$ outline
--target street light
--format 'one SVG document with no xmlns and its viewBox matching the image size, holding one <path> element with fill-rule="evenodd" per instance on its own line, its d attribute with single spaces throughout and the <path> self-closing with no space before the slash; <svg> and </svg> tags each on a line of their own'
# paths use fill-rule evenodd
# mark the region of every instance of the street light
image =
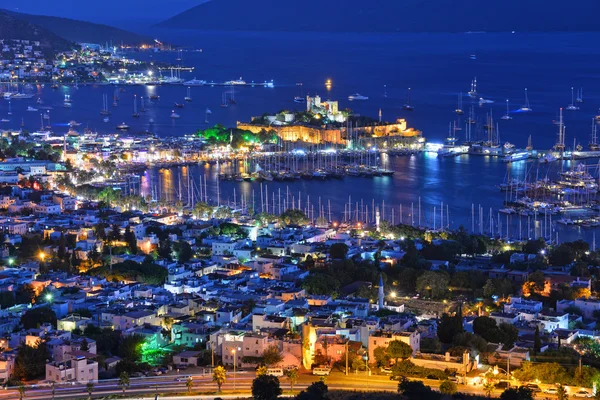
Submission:
<svg viewBox="0 0 600 400">
<path fill-rule="evenodd" d="M 49 294 L 46 294 L 45 298 L 47 302 L 51 302 L 53 298 L 53 295 L 51 293 L 47 293 Z"/>
<path fill-rule="evenodd" d="M 396 292 L 392 291 L 390 294 L 390 295 L 392 298 L 396 298 L 397 295 Z"/>
<path fill-rule="evenodd" d="M 236 353 L 237 355 L 236 349 L 233 349 L 232 351 L 234 358 L 234 393 L 236 389 L 236 372 L 237 362 L 237 358 Z"/>
<path fill-rule="evenodd" d="M 43 262 L 46 256 L 44 252 L 40 252 L 39 255 L 40 260 Z"/>
</svg>

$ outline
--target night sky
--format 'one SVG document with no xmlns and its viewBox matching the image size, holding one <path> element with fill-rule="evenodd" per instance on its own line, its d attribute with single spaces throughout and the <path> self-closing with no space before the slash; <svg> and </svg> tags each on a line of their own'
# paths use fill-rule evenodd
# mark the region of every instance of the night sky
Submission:
<svg viewBox="0 0 600 400">
<path fill-rule="evenodd" d="M 78 0 L 60 0 L 58 7 L 56 2 L 44 0 L 30 0 L 22 2 L 7 2 L 0 0 L 0 8 L 5 8 L 14 11 L 33 14 L 59 16 L 96 22 L 123 25 L 130 21 L 134 24 L 158 22 L 206 1 L 207 0 L 105 0 L 101 2 L 89 2 Z"/>
</svg>

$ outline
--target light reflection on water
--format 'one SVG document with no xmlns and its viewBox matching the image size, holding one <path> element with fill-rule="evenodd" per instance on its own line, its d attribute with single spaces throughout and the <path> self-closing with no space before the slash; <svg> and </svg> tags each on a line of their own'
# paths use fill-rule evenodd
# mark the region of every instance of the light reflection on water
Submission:
<svg viewBox="0 0 600 400">
<path fill-rule="evenodd" d="M 342 180 L 309 180 L 254 182 L 216 181 L 220 171 L 232 167 L 226 163 L 220 166 L 203 164 L 169 169 L 151 169 L 145 173 L 142 186 L 143 193 L 154 198 L 173 202 L 181 198 L 184 205 L 188 204 L 188 192 L 193 188 L 195 201 L 207 191 L 210 202 L 216 203 L 218 185 L 221 204 L 233 205 L 234 199 L 238 207 L 242 196 L 247 204 L 251 204 L 254 198 L 255 210 L 260 212 L 260 199 L 261 189 L 268 192 L 270 208 L 275 194 L 275 202 L 296 199 L 300 196 L 304 206 L 308 197 L 315 206 L 315 217 L 319 215 L 316 204 L 331 202 L 333 220 L 342 220 L 345 206 L 350 200 L 354 210 L 357 203 L 368 205 L 370 214 L 373 201 L 388 221 L 391 217 L 393 207 L 396 223 L 400 222 L 400 210 L 402 206 L 402 219 L 405 223 L 410 220 L 411 204 L 417 215 L 419 200 L 421 204 L 421 217 L 423 225 L 433 226 L 434 206 L 436 210 L 435 218 L 439 227 L 440 209 L 443 202 L 445 220 L 449 214 L 451 229 L 463 225 L 470 229 L 472 225 L 471 215 L 472 205 L 477 210 L 480 204 L 483 210 L 483 231 L 489 231 L 489 211 L 491 207 L 494 229 L 498 233 L 498 219 L 500 219 L 502 234 L 506 235 L 507 218 L 511 237 L 527 236 L 528 227 L 531 236 L 536 225 L 539 234 L 544 228 L 541 223 L 523 217 L 519 228 L 519 217 L 496 214 L 509 196 L 499 190 L 498 185 L 508 179 L 538 179 L 555 176 L 561 165 L 557 163 L 546 165 L 530 161 L 507 164 L 496 158 L 488 156 L 461 156 L 454 158 L 439 158 L 434 154 L 425 153 L 420 155 L 405 157 L 382 156 L 380 161 L 384 166 L 396 171 L 392 177 L 346 177 Z M 590 240 L 593 229 L 585 229 L 552 224 L 558 231 L 561 240 L 570 240 L 582 237 Z M 564 161 L 562 168 L 570 168 L 570 161 Z M 477 215 L 474 229 L 479 230 Z M 554 215 L 553 221 L 562 217 Z"/>
</svg>

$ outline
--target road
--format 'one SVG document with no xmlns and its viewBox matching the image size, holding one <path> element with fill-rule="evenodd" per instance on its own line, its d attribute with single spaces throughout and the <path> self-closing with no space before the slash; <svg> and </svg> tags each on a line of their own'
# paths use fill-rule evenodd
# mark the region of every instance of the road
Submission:
<svg viewBox="0 0 600 400">
<path fill-rule="evenodd" d="M 212 375 L 190 375 L 194 383 L 193 392 L 199 396 L 185 396 L 186 399 L 212 399 L 219 397 L 226 399 L 232 399 L 238 397 L 248 397 L 252 382 L 255 377 L 254 372 L 238 373 L 235 377 L 229 372 L 221 394 L 216 396 L 217 386 L 212 380 Z M 178 398 L 175 394 L 187 394 L 185 375 L 180 375 L 178 381 L 176 376 L 166 376 L 139 378 L 130 378 L 130 386 L 125 390 L 125 395 L 145 398 L 154 398 L 155 394 L 160 394 L 160 399 Z M 347 376 L 338 372 L 332 372 L 330 376 L 326 377 L 326 382 L 330 390 L 384 391 L 397 392 L 398 381 L 392 381 L 387 375 L 379 375 L 367 376 L 364 372 Z M 84 384 L 65 386 L 55 386 L 54 399 L 71 399 L 87 397 L 88 393 Z M 123 394 L 122 388 L 118 386 L 118 379 L 97 382 L 94 386 L 92 396 L 97 397 Z M 26 399 L 38 400 L 47 400 L 52 398 L 52 388 L 48 386 L 27 388 L 25 395 Z M 312 383 L 320 379 L 307 372 L 298 375 L 298 381 L 294 386 L 295 393 L 306 388 Z M 459 385 L 458 390 L 463 393 L 481 395 L 486 395 L 481 386 L 465 385 Z M 18 398 L 17 388 L 9 388 L 0 392 L 0 400 Z M 288 379 L 283 376 L 280 380 L 284 395 L 291 393 Z M 424 379 L 423 383 L 435 389 L 439 387 L 440 381 Z M 501 390 L 496 390 L 493 394 L 494 398 L 500 395 Z M 549 395 L 543 394 L 538 397 L 554 397 Z"/>
</svg>

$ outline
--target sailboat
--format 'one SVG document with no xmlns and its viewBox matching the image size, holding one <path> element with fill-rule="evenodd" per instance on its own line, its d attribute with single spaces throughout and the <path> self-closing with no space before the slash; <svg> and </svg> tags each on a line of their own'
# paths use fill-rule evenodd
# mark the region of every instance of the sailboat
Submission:
<svg viewBox="0 0 600 400">
<path fill-rule="evenodd" d="M 475 79 L 471 81 L 471 87 L 469 93 L 468 91 L 469 96 L 473 98 L 477 98 L 478 97 L 477 86 L 477 78 L 473 78 Z"/>
<path fill-rule="evenodd" d="M 140 99 L 141 101 L 141 107 L 139 111 L 142 112 L 146 112 L 145 106 L 144 103 L 144 98 L 142 95 Z"/>
<path fill-rule="evenodd" d="M 411 105 L 410 98 L 411 88 L 408 88 L 407 95 L 407 102 L 403 105 L 403 109 L 409 111 L 413 111 L 414 109 L 415 108 Z"/>
<path fill-rule="evenodd" d="M 69 94 L 66 94 L 64 100 L 64 107 L 69 108 L 73 105 L 72 104 L 71 99 Z"/>
<path fill-rule="evenodd" d="M 135 118 L 139 118 L 140 116 L 140 115 L 137 111 L 137 95 L 134 95 L 133 112 L 132 117 Z"/>
<path fill-rule="evenodd" d="M 575 103 L 584 103 L 583 90 L 583 88 L 579 88 L 581 89 L 578 89 L 577 96 L 575 101 L 577 102 Z"/>
<path fill-rule="evenodd" d="M 529 89 L 525 88 L 525 104 L 519 109 L 523 112 L 531 112 L 532 110 L 530 106 L 529 100 L 528 97 L 528 90 Z"/>
<path fill-rule="evenodd" d="M 472 125 L 476 124 L 477 121 L 476 120 L 474 111 L 474 107 L 472 106 L 471 105 L 469 116 L 467 119 L 467 124 Z"/>
<path fill-rule="evenodd" d="M 457 115 L 463 115 L 464 113 L 462 106 L 463 106 L 462 96 L 462 92 L 461 92 L 458 97 L 458 103 L 457 107 L 455 111 Z"/>
<path fill-rule="evenodd" d="M 236 100 L 235 99 L 235 87 L 233 83 L 232 82 L 231 91 L 231 96 L 229 100 L 229 103 L 232 104 L 237 104 Z"/>
<path fill-rule="evenodd" d="M 185 101 L 190 102 L 192 101 L 191 93 L 191 89 L 189 86 L 187 89 L 187 94 L 185 98 L 184 99 Z"/>
<path fill-rule="evenodd" d="M 588 146 L 590 151 L 596 151 L 600 150 L 600 146 L 598 143 L 597 130 L 597 126 L 595 118 L 593 118 L 592 121 L 592 131 L 591 138 L 590 142 Z"/>
<path fill-rule="evenodd" d="M 509 101 L 507 98 L 506 103 L 506 114 L 501 117 L 502 120 L 512 120 L 512 116 L 510 116 L 509 109 Z"/>
<path fill-rule="evenodd" d="M 579 107 L 575 105 L 574 94 L 574 89 L 575 88 L 571 87 L 571 104 L 569 104 L 566 108 L 566 110 L 570 111 L 574 111 L 579 110 Z"/>
<path fill-rule="evenodd" d="M 303 97 L 302 92 L 303 84 L 301 83 L 296 83 L 296 86 L 299 86 L 300 94 L 299 96 L 295 96 L 294 98 L 294 102 L 298 103 L 302 103 L 306 102 L 306 99 Z"/>
<path fill-rule="evenodd" d="M 171 118 L 173 119 L 177 119 L 180 118 L 180 115 L 174 112 L 176 111 L 172 110 Z"/>
<path fill-rule="evenodd" d="M 108 102 L 107 95 L 105 94 L 103 94 L 103 107 L 101 111 L 100 112 L 101 115 L 110 115 L 110 111 L 108 109 Z"/>
<path fill-rule="evenodd" d="M 8 108 L 8 115 L 12 115 L 11 101 L 9 99 Z"/>
</svg>

